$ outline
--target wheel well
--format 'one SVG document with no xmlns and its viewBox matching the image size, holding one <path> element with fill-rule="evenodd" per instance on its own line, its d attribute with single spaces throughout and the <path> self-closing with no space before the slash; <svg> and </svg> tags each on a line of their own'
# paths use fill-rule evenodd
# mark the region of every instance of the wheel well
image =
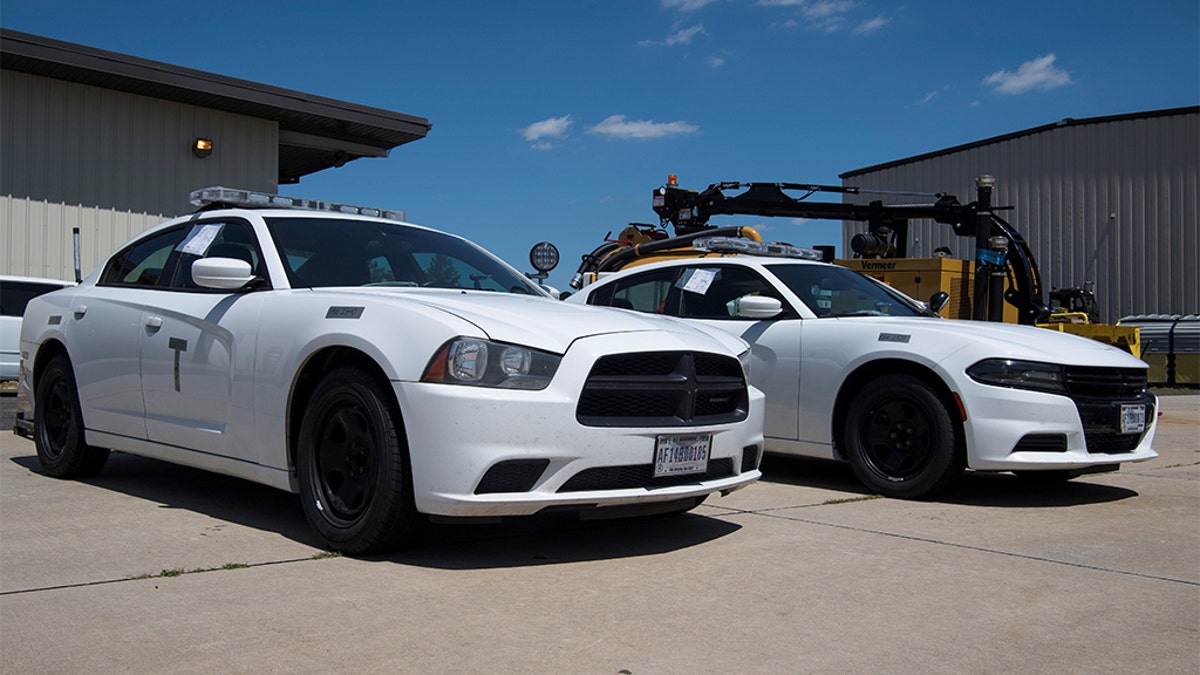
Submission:
<svg viewBox="0 0 1200 675">
<path fill-rule="evenodd" d="M 402 421 L 399 406 L 385 372 L 369 355 L 356 349 L 348 347 L 329 347 L 312 354 L 298 373 L 293 384 L 287 417 L 287 437 L 289 466 L 294 475 L 300 430 L 304 415 L 314 391 L 324 375 L 334 369 L 345 366 L 356 366 L 371 374 L 381 383 L 387 385 L 383 388 L 389 393 L 389 403 L 392 407 L 395 418 Z M 398 430 L 403 438 L 403 429 Z"/>
<path fill-rule="evenodd" d="M 949 387 L 938 375 L 925 366 L 909 361 L 898 359 L 883 359 L 862 364 L 845 378 L 834 405 L 832 435 L 835 456 L 846 459 L 843 436 L 847 409 L 858 394 L 869 382 L 881 376 L 889 374 L 906 374 L 920 379 L 933 389 L 952 413 L 951 417 L 957 427 L 959 439 L 964 438 L 961 415 L 954 414 L 959 408 Z"/>
<path fill-rule="evenodd" d="M 68 356 L 68 352 L 64 344 L 55 339 L 49 340 L 40 346 L 33 361 L 30 384 L 33 392 L 37 392 L 37 384 L 44 368 L 52 359 L 60 355 Z"/>
</svg>

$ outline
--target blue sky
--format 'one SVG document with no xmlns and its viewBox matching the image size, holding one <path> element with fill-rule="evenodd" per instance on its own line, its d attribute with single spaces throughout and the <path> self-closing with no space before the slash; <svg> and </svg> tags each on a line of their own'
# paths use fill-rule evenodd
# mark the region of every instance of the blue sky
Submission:
<svg viewBox="0 0 1200 675">
<path fill-rule="evenodd" d="M 718 180 L 838 183 L 843 172 L 1057 121 L 1200 104 L 1200 17 L 1197 0 L 952 2 L 939 0 L 641 0 L 516 2 L 214 1 L 209 2 L 2 0 L 0 24 L 6 28 L 427 118 L 434 125 L 427 138 L 395 149 L 387 159 L 361 159 L 282 188 L 286 194 L 403 209 L 411 221 L 462 234 L 528 271 L 527 251 L 536 241 L 553 240 L 564 259 L 549 281 L 564 288 L 580 257 L 630 222 L 658 222 L 650 207 L 652 190 L 674 172 L 683 186 L 698 190 Z M 768 237 L 800 245 L 841 244 L 837 223 L 762 222 Z"/>
</svg>

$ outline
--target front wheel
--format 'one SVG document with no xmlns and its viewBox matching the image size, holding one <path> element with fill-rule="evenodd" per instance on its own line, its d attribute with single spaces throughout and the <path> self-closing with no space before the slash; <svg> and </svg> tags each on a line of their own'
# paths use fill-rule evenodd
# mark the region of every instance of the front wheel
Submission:
<svg viewBox="0 0 1200 675">
<path fill-rule="evenodd" d="M 847 411 L 844 434 L 847 456 L 857 477 L 870 488 L 886 496 L 902 498 L 922 498 L 945 489 L 960 478 L 965 468 L 965 453 L 962 448 L 961 432 L 943 398 L 920 378 L 904 374 L 893 374 L 880 377 L 866 385 L 856 396 Z"/>
<path fill-rule="evenodd" d="M 39 463 L 46 474 L 60 478 L 80 478 L 94 475 L 102 469 L 110 454 L 110 450 L 86 445 L 83 418 L 72 367 L 67 356 L 60 355 L 53 358 L 45 367 L 36 384 L 35 397 L 34 438 Z"/>
<path fill-rule="evenodd" d="M 398 546 L 414 531 L 416 518 L 399 415 L 390 402 L 391 398 L 378 379 L 358 367 L 342 367 L 328 374 L 316 388 L 302 421 L 298 451 L 298 468 L 304 512 L 311 526 L 330 548 L 350 554 L 379 553 Z"/>
</svg>

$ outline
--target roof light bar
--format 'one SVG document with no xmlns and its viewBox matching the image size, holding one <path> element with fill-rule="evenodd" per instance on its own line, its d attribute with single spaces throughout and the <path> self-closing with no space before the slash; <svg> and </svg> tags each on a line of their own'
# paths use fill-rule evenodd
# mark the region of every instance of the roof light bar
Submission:
<svg viewBox="0 0 1200 675">
<path fill-rule="evenodd" d="M 693 249 L 701 251 L 720 253 L 736 253 L 769 257 L 795 258 L 820 261 L 824 259 L 821 252 L 811 249 L 801 248 L 785 244 L 760 242 L 732 237 L 705 237 L 696 239 L 692 244 Z"/>
<path fill-rule="evenodd" d="M 405 221 L 405 213 L 401 211 L 345 204 L 300 198 L 242 189 L 213 186 L 195 190 L 190 193 L 190 203 L 198 207 L 220 204 L 235 206 L 259 208 L 276 208 L 335 212 Z"/>
</svg>

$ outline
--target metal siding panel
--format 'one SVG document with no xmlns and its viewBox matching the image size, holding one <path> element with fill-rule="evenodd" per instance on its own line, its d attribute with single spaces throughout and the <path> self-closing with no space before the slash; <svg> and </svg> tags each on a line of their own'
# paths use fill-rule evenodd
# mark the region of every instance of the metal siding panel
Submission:
<svg viewBox="0 0 1200 675">
<path fill-rule="evenodd" d="M 3 148 L 4 192 L 13 196 L 165 216 L 190 210 L 186 193 L 204 185 L 224 184 L 270 191 L 277 190 L 278 132 L 275 122 L 84 85 L 3 71 L 4 101 Z M 218 143 L 213 155 L 206 159 L 194 158 L 189 149 L 196 135 L 210 136 Z"/>
<path fill-rule="evenodd" d="M 997 178 L 996 204 L 1015 206 L 1015 210 L 1004 215 L 1026 239 L 1042 271 L 1045 290 L 1094 282 L 1103 318 L 1110 322 L 1133 313 L 1196 313 L 1200 308 L 1200 274 L 1195 261 L 1200 258 L 1197 203 L 1200 199 L 1200 115 L 1190 112 L 1184 114 L 1113 120 L 1092 124 L 1066 125 L 986 145 L 888 167 L 849 178 L 844 183 L 867 188 L 954 192 L 962 202 L 974 200 L 974 177 L 986 172 Z M 920 238 L 920 255 L 928 255 L 937 245 L 949 245 L 957 258 L 973 258 L 972 241 L 954 236 L 943 226 L 924 222 L 913 229 Z M 850 237 L 866 227 L 848 224 L 843 229 L 843 249 L 848 257 Z"/>
<path fill-rule="evenodd" d="M 275 192 L 278 163 L 278 131 L 275 122 L 4 70 L 0 74 L 4 95 L 0 100 L 0 243 L 0 270 L 9 274 L 74 278 L 72 227 L 80 227 L 84 276 L 120 245 L 165 218 L 194 210 L 186 200 L 189 191 L 206 185 L 223 184 Z M 211 136 L 218 145 L 208 159 L 195 158 L 189 149 L 196 135 Z"/>
<path fill-rule="evenodd" d="M 86 276 L 103 260 L 121 245 L 141 232 L 162 221 L 159 216 L 132 214 L 118 211 L 19 199 L 0 195 L 0 215 L 3 219 L 3 240 L 4 254 L 0 259 L 0 273 L 5 274 L 74 279 L 74 248 L 73 227 L 80 227 L 82 275 Z"/>
</svg>

